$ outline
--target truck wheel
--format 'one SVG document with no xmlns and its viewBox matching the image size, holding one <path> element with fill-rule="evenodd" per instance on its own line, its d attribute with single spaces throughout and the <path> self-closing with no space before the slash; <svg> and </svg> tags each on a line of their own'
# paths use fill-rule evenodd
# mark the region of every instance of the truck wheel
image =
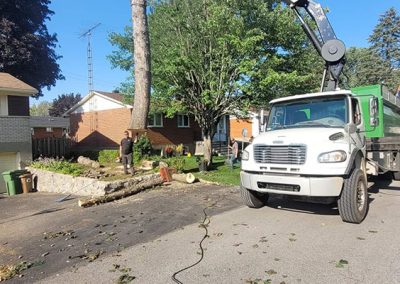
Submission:
<svg viewBox="0 0 400 284">
<path fill-rule="evenodd" d="M 367 213 L 368 207 L 368 197 L 367 184 L 365 180 L 363 172 L 359 169 L 355 169 L 349 178 L 345 179 L 341 195 L 338 201 L 338 207 L 340 215 L 343 221 L 358 224 L 362 222 L 365 217 Z"/>
<path fill-rule="evenodd" d="M 266 203 L 268 199 L 269 195 L 250 190 L 249 190 L 241 185 L 240 187 L 240 191 L 242 199 L 247 206 L 251 208 L 259 208 L 263 207 Z"/>
<path fill-rule="evenodd" d="M 400 179 L 400 172 L 393 172 L 393 179 L 397 181 L 399 181 Z"/>
</svg>

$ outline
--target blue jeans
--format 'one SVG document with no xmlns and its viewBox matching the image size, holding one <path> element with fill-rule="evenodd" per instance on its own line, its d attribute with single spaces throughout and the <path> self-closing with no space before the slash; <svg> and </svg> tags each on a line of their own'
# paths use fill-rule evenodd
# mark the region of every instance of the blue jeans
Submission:
<svg viewBox="0 0 400 284">
<path fill-rule="evenodd" d="M 230 159 L 230 165 L 233 169 L 233 166 L 236 162 L 237 160 L 237 156 L 236 158 L 234 154 L 231 154 Z"/>
</svg>

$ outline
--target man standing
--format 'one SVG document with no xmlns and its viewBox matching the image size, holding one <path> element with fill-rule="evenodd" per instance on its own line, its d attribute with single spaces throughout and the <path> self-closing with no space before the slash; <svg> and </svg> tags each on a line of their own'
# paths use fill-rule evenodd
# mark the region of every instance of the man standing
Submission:
<svg viewBox="0 0 400 284">
<path fill-rule="evenodd" d="M 232 169 L 236 161 L 238 156 L 238 151 L 239 149 L 238 144 L 235 140 L 233 137 L 231 141 L 232 145 L 228 147 L 232 150 L 232 152 L 230 158 L 230 165 Z"/>
<path fill-rule="evenodd" d="M 128 175 L 128 169 L 130 169 L 131 174 L 134 174 L 133 163 L 132 164 L 133 158 L 133 142 L 131 138 L 129 137 L 129 133 L 130 132 L 126 131 L 124 133 L 124 137 L 121 141 L 120 146 L 120 157 L 122 161 L 124 168 L 124 173 Z"/>
</svg>

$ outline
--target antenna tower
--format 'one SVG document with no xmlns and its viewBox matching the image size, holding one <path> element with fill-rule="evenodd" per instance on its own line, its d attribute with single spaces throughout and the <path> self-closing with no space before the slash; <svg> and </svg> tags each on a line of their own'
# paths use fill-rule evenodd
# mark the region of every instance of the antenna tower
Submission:
<svg viewBox="0 0 400 284">
<path fill-rule="evenodd" d="M 80 35 L 80 38 L 86 37 L 88 41 L 87 48 L 87 54 L 88 74 L 88 86 L 89 92 L 92 92 L 93 90 L 93 71 L 92 52 L 91 41 L 91 37 L 93 30 L 97 28 L 101 23 L 98 23 Z"/>
</svg>

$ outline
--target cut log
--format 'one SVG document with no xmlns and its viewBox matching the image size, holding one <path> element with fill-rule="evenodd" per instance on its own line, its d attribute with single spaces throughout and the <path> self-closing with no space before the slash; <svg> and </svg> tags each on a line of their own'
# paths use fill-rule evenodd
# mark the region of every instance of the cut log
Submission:
<svg viewBox="0 0 400 284">
<path fill-rule="evenodd" d="M 136 184 L 131 187 L 120 190 L 104 196 L 89 198 L 91 199 L 83 199 L 79 200 L 78 205 L 81 207 L 88 207 L 117 200 L 137 193 L 145 189 L 146 189 L 163 184 L 163 179 L 160 177 L 159 177 L 152 179 L 143 181 Z"/>
<path fill-rule="evenodd" d="M 172 179 L 180 182 L 185 183 L 191 184 L 195 182 L 196 180 L 195 176 L 193 174 L 189 173 L 187 174 L 172 174 Z"/>
</svg>

